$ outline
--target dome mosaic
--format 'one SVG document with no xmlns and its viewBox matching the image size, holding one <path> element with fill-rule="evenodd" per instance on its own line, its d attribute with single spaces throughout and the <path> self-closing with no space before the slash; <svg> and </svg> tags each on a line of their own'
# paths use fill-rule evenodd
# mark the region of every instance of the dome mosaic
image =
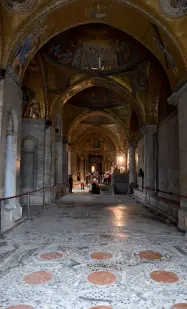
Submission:
<svg viewBox="0 0 187 309">
<path fill-rule="evenodd" d="M 148 51 L 138 42 L 127 34 L 103 24 L 91 24 L 78 27 L 76 29 L 71 29 L 55 37 L 43 47 L 43 56 L 46 61 L 59 66 L 62 68 L 69 68 L 80 71 L 89 71 L 89 73 L 99 73 L 108 75 L 125 71 L 132 70 L 146 60 L 148 56 Z"/>
</svg>

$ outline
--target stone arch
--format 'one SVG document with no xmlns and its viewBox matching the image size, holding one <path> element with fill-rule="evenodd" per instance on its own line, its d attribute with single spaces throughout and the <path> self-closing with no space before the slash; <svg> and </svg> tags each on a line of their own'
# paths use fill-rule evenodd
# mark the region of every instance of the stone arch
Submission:
<svg viewBox="0 0 187 309">
<path fill-rule="evenodd" d="M 126 100 L 127 104 L 130 104 L 132 108 L 136 109 L 137 114 L 139 118 L 140 123 L 143 124 L 146 122 L 146 117 L 145 106 L 141 105 L 135 97 L 133 97 L 131 93 L 124 87 L 115 82 L 108 79 L 107 79 L 95 77 L 77 83 L 67 89 L 63 94 L 58 97 L 56 101 L 54 101 L 51 107 L 50 114 L 52 118 L 55 118 L 57 113 L 64 104 L 68 102 L 72 97 L 85 89 L 95 86 L 102 86 L 110 89 L 121 96 L 124 100 Z"/>
<path fill-rule="evenodd" d="M 14 38 L 10 45 L 9 51 L 6 54 L 4 61 L 4 67 L 9 67 L 9 72 L 17 81 L 21 83 L 24 73 L 29 62 L 36 52 L 48 41 L 57 34 L 75 26 L 88 23 L 93 22 L 93 19 L 88 17 L 85 13 L 85 1 L 81 0 L 73 1 L 66 1 L 68 0 L 60 1 L 56 0 L 40 9 L 26 25 L 22 27 L 22 31 L 19 30 L 19 34 Z M 167 39 L 167 44 L 172 44 L 170 49 L 177 57 L 178 61 L 179 71 L 184 72 L 187 65 L 187 62 L 185 56 L 182 51 L 182 42 L 178 42 L 179 39 L 167 29 L 167 21 L 158 22 L 159 18 L 159 11 L 158 10 L 152 14 L 151 14 L 149 9 L 143 8 L 135 2 L 128 2 L 124 0 L 120 1 L 115 0 L 115 1 L 110 0 L 106 2 L 111 11 L 104 19 L 95 20 L 95 22 L 102 22 L 128 33 L 139 41 L 153 53 L 165 69 L 166 71 L 166 63 L 165 65 L 163 54 L 159 48 L 155 48 L 155 43 L 152 42 L 152 34 L 148 34 L 150 35 L 149 39 L 145 39 L 145 33 L 147 33 L 147 28 L 152 23 L 156 24 L 162 31 Z M 15 59 L 17 47 L 27 39 L 32 33 L 32 29 L 37 25 L 39 32 L 42 27 L 42 34 L 45 25 L 52 26 L 51 20 L 56 20 L 56 25 L 55 29 L 48 29 L 47 35 L 43 36 L 40 36 L 39 42 L 34 47 L 26 59 L 24 68 L 20 77 L 16 76 L 12 70 L 12 64 Z M 132 27 L 132 20 L 136 20 L 138 22 L 137 27 L 142 30 L 142 34 L 136 32 L 135 27 Z M 80 13 L 78 17 L 73 14 L 77 9 L 78 5 Z M 115 10 L 119 18 L 115 19 L 112 13 L 113 9 Z M 127 16 L 126 23 L 122 22 L 124 19 L 124 13 Z M 61 18 L 55 18 L 55 14 L 61 16 Z M 92 1 L 89 0 L 87 5 L 91 5 Z M 68 19 L 62 17 L 69 15 Z M 42 20 L 43 24 L 40 24 Z"/>
<path fill-rule="evenodd" d="M 110 113 L 108 113 L 101 111 L 91 111 L 84 113 L 80 115 L 74 120 L 69 129 L 67 136 L 68 136 L 68 139 L 71 143 L 71 136 L 72 132 L 76 127 L 77 126 L 83 121 L 88 118 L 92 117 L 93 116 L 102 116 L 117 123 L 121 123 L 120 124 L 126 135 L 126 137 L 128 137 L 128 133 L 125 128 L 122 121 L 117 117 L 116 117 Z"/>
<path fill-rule="evenodd" d="M 119 152 L 121 151 L 121 147 L 120 142 L 116 136 L 111 130 L 107 128 L 103 128 L 102 134 L 103 133 L 112 140 L 112 141 L 116 148 L 116 151 Z M 81 131 L 77 137 L 76 144 L 75 142 L 74 150 L 77 150 L 77 147 L 86 136 L 91 134 L 92 133 L 97 132 L 98 130 L 98 129 L 94 127 L 89 130 L 86 129 L 86 130 Z"/>
</svg>

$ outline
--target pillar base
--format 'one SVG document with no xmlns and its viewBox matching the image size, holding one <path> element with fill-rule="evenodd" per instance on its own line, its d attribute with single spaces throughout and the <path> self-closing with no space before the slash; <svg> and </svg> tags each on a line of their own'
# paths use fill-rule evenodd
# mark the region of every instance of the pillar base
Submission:
<svg viewBox="0 0 187 309">
<path fill-rule="evenodd" d="M 12 200 L 8 200 L 4 201 L 4 209 L 7 211 L 12 211 L 16 209 L 16 202 L 13 198 Z"/>
<path fill-rule="evenodd" d="M 181 208 L 178 213 L 178 227 L 180 231 L 187 232 L 187 209 Z"/>
<path fill-rule="evenodd" d="M 15 226 L 19 221 L 22 217 L 22 208 L 19 202 L 15 204 L 16 206 L 16 208 L 11 210 L 3 209 L 2 208 L 1 217 L 2 215 L 1 222 L 1 228 L 2 228 L 1 232 L 4 232 L 9 230 Z"/>
</svg>

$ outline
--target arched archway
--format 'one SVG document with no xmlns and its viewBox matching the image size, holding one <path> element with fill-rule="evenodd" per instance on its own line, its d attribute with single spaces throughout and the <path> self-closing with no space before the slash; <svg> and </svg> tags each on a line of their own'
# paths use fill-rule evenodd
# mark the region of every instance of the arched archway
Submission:
<svg viewBox="0 0 187 309">
<path fill-rule="evenodd" d="M 126 102 L 126 103 L 131 105 L 131 109 L 132 108 L 136 109 L 139 119 L 139 120 L 141 124 L 145 123 L 145 107 L 141 105 L 140 104 L 136 98 L 132 96 L 132 95 L 127 89 L 116 82 L 102 78 L 96 77 L 94 77 L 77 83 L 74 85 L 70 87 L 59 97 L 58 97 L 56 101 L 54 101 L 52 107 L 51 105 L 50 115 L 55 118 L 57 114 L 63 105 L 68 102 L 71 98 L 80 92 L 86 89 L 96 86 L 101 86 L 110 89 L 121 96 Z"/>
<path fill-rule="evenodd" d="M 186 66 L 186 59 L 181 50 L 182 43 L 170 29 L 166 21 L 160 19 L 158 8 L 150 14 L 149 3 L 142 7 L 141 5 L 129 2 L 112 1 L 112 0 L 102 3 L 104 13 L 98 16 L 91 13 L 94 9 L 94 4 L 91 0 L 87 1 L 86 7 L 84 0 L 79 0 L 67 3 L 67 1 L 55 1 L 41 8 L 29 22 L 24 25 L 19 33 L 12 41 L 7 50 L 3 63 L 4 67 L 8 68 L 9 72 L 20 84 L 25 71 L 29 62 L 35 53 L 47 42 L 53 37 L 59 33 L 76 26 L 94 22 L 102 22 L 107 25 L 114 27 L 123 31 L 135 38 L 148 48 L 156 57 L 161 63 L 168 75 L 170 82 L 173 86 L 184 77 Z M 17 47 L 21 45 L 21 50 L 25 49 L 25 43 L 29 47 L 24 57 L 23 69 L 17 75 L 12 68 L 13 61 L 21 61 L 20 53 Z M 132 22 L 136 19 L 136 27 L 133 27 Z M 50 22 L 55 19 L 55 26 Z M 162 38 L 163 42 L 158 42 L 159 38 Z M 34 40 L 30 47 L 30 40 Z M 126 22 L 124 23 L 124 18 Z"/>
</svg>

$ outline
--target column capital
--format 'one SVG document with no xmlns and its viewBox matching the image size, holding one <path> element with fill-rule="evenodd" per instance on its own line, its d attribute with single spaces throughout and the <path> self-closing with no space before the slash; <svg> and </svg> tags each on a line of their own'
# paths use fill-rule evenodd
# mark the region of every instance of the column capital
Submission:
<svg viewBox="0 0 187 309">
<path fill-rule="evenodd" d="M 148 124 L 144 125 L 141 129 L 141 130 L 144 135 L 151 134 L 153 135 L 154 134 L 157 132 L 157 125 L 155 124 Z"/>
<path fill-rule="evenodd" d="M 129 147 L 133 147 L 136 148 L 138 144 L 137 140 L 129 140 L 128 143 Z"/>
<path fill-rule="evenodd" d="M 177 91 L 173 91 L 175 92 L 167 99 L 169 100 L 167 100 L 169 105 L 172 105 L 177 108 L 178 106 L 178 98 L 184 94 L 187 94 L 187 82 L 186 82 L 179 88 L 175 90 Z"/>
</svg>

